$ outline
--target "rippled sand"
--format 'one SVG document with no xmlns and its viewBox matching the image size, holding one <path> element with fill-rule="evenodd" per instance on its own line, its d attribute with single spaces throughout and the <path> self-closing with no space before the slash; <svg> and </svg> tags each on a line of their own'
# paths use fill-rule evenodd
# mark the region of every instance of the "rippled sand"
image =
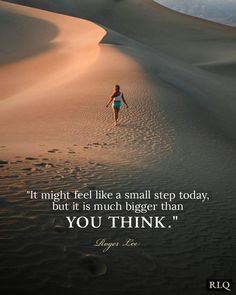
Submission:
<svg viewBox="0 0 236 295">
<path fill-rule="evenodd" d="M 233 53 L 236 45 L 236 35 L 235 30 L 175 13 L 161 7 L 151 1 L 106 1 L 96 1 L 96 12 L 91 10 L 92 0 L 78 2 L 78 15 L 98 23 L 35 9 L 0 2 L 0 38 L 3 50 L 0 51 L 0 107 L 1 140 L 0 155 L 0 258 L 0 289 L 10 291 L 56 292 L 60 294 L 157 294 L 205 294 L 205 282 L 208 277 L 231 278 L 234 271 L 235 238 L 234 234 L 235 216 L 235 169 L 236 165 L 235 148 L 235 93 Z M 96 189 L 115 192 L 140 191 L 147 189 L 158 191 L 191 191 L 195 189 L 209 193 L 212 199 L 204 204 L 184 201 L 185 211 L 178 214 L 179 219 L 171 229 L 123 229 L 111 230 L 107 225 L 100 229 L 69 230 L 65 222 L 66 212 L 52 212 L 50 203 L 30 200 L 26 192 L 30 190 L 44 191 L 59 190 L 72 192 L 77 189 L 83 192 Z M 122 108 L 118 127 L 113 127 L 111 108 L 104 108 L 115 83 L 120 83 L 130 108 Z M 142 246 L 132 249 L 116 247 L 104 254 L 100 248 L 92 246 L 101 237 L 114 242 L 132 238 L 140 242 Z M 43 1 L 41 7 L 61 12 L 62 6 L 52 1 Z M 103 212 L 103 218 L 109 216 L 112 212 Z M 134 30 L 138 18 L 141 26 Z M 84 213 L 88 217 L 94 212 Z"/>
</svg>

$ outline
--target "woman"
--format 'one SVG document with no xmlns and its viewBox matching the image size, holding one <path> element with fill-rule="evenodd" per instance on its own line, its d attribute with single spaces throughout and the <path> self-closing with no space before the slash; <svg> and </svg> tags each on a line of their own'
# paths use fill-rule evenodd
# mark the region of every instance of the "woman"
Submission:
<svg viewBox="0 0 236 295">
<path fill-rule="evenodd" d="M 117 126 L 118 116 L 121 106 L 121 102 L 122 100 L 128 109 L 128 105 L 126 101 L 122 92 L 120 92 L 120 86 L 118 85 L 116 85 L 114 89 L 114 91 L 109 101 L 106 106 L 107 107 L 112 103 L 113 110 L 114 116 L 114 125 Z"/>
</svg>

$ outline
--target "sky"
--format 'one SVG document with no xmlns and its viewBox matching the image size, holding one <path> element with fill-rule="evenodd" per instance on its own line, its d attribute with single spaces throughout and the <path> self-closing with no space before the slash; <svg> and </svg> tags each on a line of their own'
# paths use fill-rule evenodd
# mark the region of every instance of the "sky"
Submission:
<svg viewBox="0 0 236 295">
<path fill-rule="evenodd" d="M 203 18 L 212 20 L 218 22 L 234 26 L 236 26 L 236 0 L 153 0 L 172 9 L 191 15 Z"/>
</svg>

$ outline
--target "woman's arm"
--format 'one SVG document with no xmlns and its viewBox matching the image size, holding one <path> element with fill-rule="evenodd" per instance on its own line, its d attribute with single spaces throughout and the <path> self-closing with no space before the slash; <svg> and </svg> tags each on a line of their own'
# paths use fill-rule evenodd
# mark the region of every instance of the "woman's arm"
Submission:
<svg viewBox="0 0 236 295">
<path fill-rule="evenodd" d="M 114 96 L 113 94 L 110 99 L 106 105 L 106 107 L 108 107 L 112 101 Z"/>
<path fill-rule="evenodd" d="M 128 109 L 128 105 L 124 97 L 123 92 L 122 95 L 122 99 Z"/>
</svg>

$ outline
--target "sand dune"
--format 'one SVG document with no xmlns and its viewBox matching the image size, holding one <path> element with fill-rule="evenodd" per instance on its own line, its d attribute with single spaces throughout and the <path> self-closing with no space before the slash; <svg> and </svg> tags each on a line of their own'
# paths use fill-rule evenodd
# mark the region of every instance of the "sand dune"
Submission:
<svg viewBox="0 0 236 295">
<path fill-rule="evenodd" d="M 159 5 L 150 0 L 138 1 L 117 1 L 115 10 L 113 1 L 97 1 L 95 10 L 93 1 L 71 1 L 66 4 L 50 1 L 43 1 L 37 4 L 33 2 L 29 4 L 52 10 L 72 14 L 95 21 L 105 26 L 106 31 L 110 30 L 107 38 L 110 38 L 109 44 L 113 46 L 119 46 L 117 49 L 129 56 L 132 60 L 136 59 L 137 64 L 141 64 L 151 80 L 158 78 L 164 81 L 183 92 L 193 97 L 196 104 L 203 108 L 215 117 L 216 124 L 227 132 L 228 136 L 233 136 L 233 127 L 235 124 L 235 118 L 233 109 L 235 108 L 235 98 L 234 100 L 235 86 L 231 79 L 226 82 L 225 78 L 230 77 L 220 65 L 225 63 L 225 58 L 231 62 L 227 63 L 228 68 L 233 60 L 236 43 L 236 29 L 177 13 Z M 198 64 L 201 69 L 207 70 L 209 74 L 203 72 L 195 68 Z M 210 66 L 204 66 L 209 64 L 214 65 L 218 65 L 216 71 Z M 141 25 L 138 30 L 134 29 L 137 22 Z M 152 56 L 152 62 L 153 66 L 150 65 L 150 58 L 145 58 L 149 55 Z M 217 77 L 211 75 L 212 72 L 220 75 Z M 194 67 L 188 66 L 186 62 L 194 65 Z M 120 20 L 120 15 L 122 15 L 122 23 Z M 151 72 L 151 68 L 155 69 Z"/>
<path fill-rule="evenodd" d="M 1 70 L 2 84 L 1 123 L 9 128 L 2 130 L 1 137 L 3 142 L 16 144 L 39 143 L 57 142 L 60 146 L 70 143 L 78 143 L 82 146 L 94 142 L 107 141 L 106 135 L 112 127 L 112 112 L 104 107 L 114 86 L 118 82 L 125 85 L 124 91 L 130 96 L 131 111 L 126 114 L 131 126 L 138 116 L 147 118 L 132 129 L 125 131 L 131 133 L 131 137 L 137 137 L 141 139 L 136 143 L 141 145 L 142 138 L 148 129 L 154 141 L 163 142 L 158 149 L 163 150 L 168 149 L 170 139 L 166 139 L 168 132 L 164 132 L 165 121 L 159 113 L 146 117 L 145 105 L 148 112 L 158 102 L 149 105 L 148 100 L 153 99 L 148 96 L 151 91 L 155 95 L 151 89 L 152 85 L 136 62 L 116 49 L 113 45 L 98 45 L 105 34 L 105 30 L 87 21 L 69 18 L 57 15 L 18 6 L 14 8 L 13 18 L 18 13 L 33 16 L 37 19 L 49 21 L 57 27 L 58 35 L 49 43 L 50 49 L 41 52 L 33 57 L 26 58 L 16 63 L 3 66 Z M 124 145 L 128 145 L 125 139 L 127 134 L 120 130 Z M 11 5 L 2 4 L 3 9 L 12 8 Z M 150 127 L 144 124 L 145 120 L 150 120 Z M 12 84 L 12 75 L 18 78 Z M 157 117 L 159 124 L 155 127 L 155 121 Z M 132 104 L 135 104 L 137 109 L 132 110 Z M 121 149 L 125 157 L 125 147 Z M 127 41 L 121 36 L 122 43 Z M 139 86 L 134 86 L 139 81 Z M 154 129 L 149 129 L 152 124 Z M 48 32 L 44 29 L 45 35 Z M 137 150 L 133 151 L 138 155 Z M 105 63 L 109 59 L 109 64 Z M 146 97 L 147 101 L 143 102 Z"/>
<path fill-rule="evenodd" d="M 0 1 L 0 64 L 0 136 L 1 140 L 0 177 L 2 227 L 1 250 L 1 285 L 9 289 L 20 288 L 27 290 L 34 288 L 64 292 L 70 290 L 88 294 L 94 287 L 97 294 L 111 293 L 118 294 L 154 294 L 157 290 L 162 294 L 185 293 L 200 294 L 205 291 L 205 279 L 216 272 L 215 265 L 223 265 L 225 277 L 231 277 L 234 245 L 233 230 L 236 156 L 235 151 L 235 110 L 234 53 L 236 46 L 236 30 L 228 27 L 178 14 L 148 0 L 98 1 L 87 0 L 83 1 L 27 1 L 27 3 L 66 14 L 72 14 L 89 19 L 76 18 Z M 64 212 L 53 215 L 46 205 L 32 203 L 25 194 L 26 189 L 49 190 L 60 187 L 65 190 L 101 188 L 110 191 L 139 191 L 145 188 L 173 191 L 198 189 L 211 192 L 213 197 L 210 205 L 196 207 L 187 203 L 186 213 L 174 231 L 156 232 L 137 230 L 134 236 L 144 241 L 142 250 L 138 250 L 129 255 L 122 249 L 106 257 L 102 256 L 90 245 L 99 234 L 111 238 L 133 236 L 133 231 L 113 232 L 106 228 L 101 231 L 68 232 L 62 222 Z M 104 108 L 113 87 L 117 82 L 121 85 L 130 108 L 121 110 L 122 117 L 117 128 L 112 125 L 112 110 Z M 225 240 L 226 228 L 230 240 Z M 166 284 L 171 278 L 174 284 Z"/>
<path fill-rule="evenodd" d="M 215 62 L 203 63 L 196 65 L 206 70 L 220 75 L 226 77 L 231 77 L 233 78 L 236 74 L 236 64 L 234 60 L 227 61 L 227 57 L 224 61 L 220 62 Z"/>
<path fill-rule="evenodd" d="M 217 121 L 216 125 L 230 133 L 235 123 L 234 108 L 234 85 L 230 83 L 215 77 L 186 65 L 162 53 L 148 47 L 111 30 L 103 42 L 109 43 L 109 47 L 97 44 L 107 32 L 97 26 L 85 21 L 67 18 L 67 25 L 61 25 L 63 17 L 55 14 L 51 20 L 48 13 L 14 6 L 12 17 L 16 23 L 16 11 L 27 14 L 35 17 L 36 24 L 40 21 L 49 26 L 48 30 L 37 27 L 40 31 L 40 43 L 37 48 L 37 43 L 32 41 L 34 47 L 42 53 L 30 58 L 2 67 L 1 71 L 2 105 L 3 114 L 2 119 L 23 116 L 26 122 L 18 124 L 18 129 L 15 133 L 15 121 L 10 119 L 10 123 L 3 122 L 7 125 L 12 126 L 12 132 L 8 131 L 5 136 L 11 140 L 20 141 L 26 136 L 29 140 L 29 134 L 35 137 L 34 129 L 41 128 L 37 133 L 37 138 L 55 138 L 55 129 L 64 130 L 74 130 L 79 133 L 81 121 L 76 125 L 77 129 L 71 126 L 72 118 L 83 118 L 79 106 L 87 97 L 86 104 L 92 108 L 96 105 L 103 114 L 103 105 L 112 86 L 117 80 L 126 85 L 131 85 L 132 81 L 146 81 L 145 89 L 153 89 L 152 80 L 157 78 L 161 81 L 165 81 L 194 98 L 193 102 L 212 114 Z M 219 34 L 224 34 L 224 41 L 228 33 L 231 37 L 235 31 L 224 33 L 226 28 L 206 22 L 206 26 L 212 27 Z M 58 35 L 52 41 L 48 41 L 48 50 L 43 51 L 42 47 L 53 26 Z M 113 54 L 118 58 L 115 62 L 105 69 L 102 61 Z M 95 97 L 91 90 L 91 82 L 95 90 L 98 84 L 103 84 L 103 89 L 99 89 L 97 95 L 101 98 L 94 101 Z M 92 132 L 92 139 L 94 137 L 97 123 L 91 120 L 91 130 L 86 133 Z M 134 94 L 128 96 L 140 98 L 141 91 L 136 88 Z M 71 24 L 84 23 L 80 28 L 71 30 Z M 191 18 L 186 18 L 196 26 L 203 23 Z M 198 48 L 202 46 L 198 39 L 198 45 L 195 50 L 191 49 L 191 53 L 199 54 Z M 112 21 L 112 29 L 125 23 Z M 17 54 L 31 54 L 20 47 Z M 113 68 L 117 68 L 115 75 L 109 80 L 110 73 Z M 161 8 L 159 15 L 167 11 L 172 18 L 172 12 Z M 14 104 L 11 117 L 6 110 Z M 130 35 L 128 29 L 133 26 L 126 25 L 125 36 Z M 144 78 L 140 64 L 149 77 Z M 69 139 L 68 131 L 64 131 L 65 136 L 64 141 Z M 153 38 L 167 35 L 156 33 Z M 157 91 L 150 90 L 153 96 L 158 95 Z M 11 75 L 17 76 L 12 85 Z M 89 25 L 94 33 L 87 33 Z M 130 74 L 123 75 L 127 67 Z M 133 37 L 144 43 L 145 39 Z M 55 106 L 55 100 L 60 101 L 60 105 Z M 211 45 L 209 45 L 208 52 L 212 54 Z M 137 73 L 137 79 L 133 74 L 131 79 L 131 72 Z M 50 105 L 54 110 L 54 116 L 50 111 Z M 94 118 L 94 112 L 97 112 L 95 108 L 90 117 Z M 180 21 L 174 12 L 174 19 Z M 145 33 L 152 31 L 145 27 Z M 99 79 L 93 79 L 100 72 Z M 178 52 L 184 52 L 177 46 Z M 147 40 L 154 39 L 147 35 Z M 83 72 L 83 77 L 76 79 Z M 25 129 L 25 125 L 29 126 L 30 130 Z M 44 135 L 46 129 L 50 134 Z M 82 90 L 78 82 L 83 84 Z M 7 4 L 1 4 L 5 6 L 13 7 Z M 22 90 L 24 94 L 22 99 L 22 93 L 18 90 Z M 12 42 L 16 41 L 12 35 Z M 34 119 L 34 123 L 27 124 Z M 156 7 L 153 11 L 157 14 Z M 40 105 L 43 98 L 44 104 Z M 207 58 L 205 51 L 203 56 Z M 18 111 L 22 109 L 22 115 Z M 24 21 L 19 19 L 20 24 Z M 171 43 L 175 44 L 173 38 Z M 225 97 L 223 102 L 221 96 Z M 120 52 L 126 53 L 123 56 Z M 123 28 L 118 28 L 119 32 Z M 185 36 L 189 36 L 186 31 Z M 233 47 L 228 47 L 229 51 Z M 142 105 L 143 97 L 140 101 Z M 150 9 L 149 5 L 145 8 Z"/>
<path fill-rule="evenodd" d="M 62 1 L 52 0 L 36 1 L 12 0 L 11 2 L 19 3 L 70 15 L 89 19 L 145 44 L 190 63 L 196 63 L 214 61 L 223 58 L 227 55 L 233 56 L 236 48 L 236 29 L 230 27 L 178 13 L 156 3 L 152 0 L 127 0 L 119 1 L 99 0 L 95 2 L 92 0 L 78 0 Z"/>
<path fill-rule="evenodd" d="M 56 84 L 60 84 L 60 75 L 63 75 L 65 81 L 68 71 L 70 75 L 67 80 L 73 79 L 73 67 L 76 67 L 76 76 L 82 72 L 86 71 L 86 67 L 96 58 L 97 44 L 104 34 L 104 30 L 90 24 L 89 22 L 81 21 L 83 25 L 76 29 L 70 29 L 70 25 L 76 26 L 79 22 L 72 19 L 67 19 L 67 23 L 63 26 L 58 26 L 61 22 L 60 16 L 55 16 L 51 20 L 47 13 L 39 13 L 34 11 L 31 17 L 29 12 L 19 7 L 11 7 L 12 11 L 9 10 L 7 5 L 1 3 L 2 14 L 4 17 L 0 19 L 3 24 L 2 29 L 2 41 L 5 47 L 0 56 L 5 65 L 1 67 L 1 99 L 15 98 L 10 91 L 19 92 L 17 86 L 28 91 L 30 87 L 36 91 L 39 83 L 45 85 L 45 81 L 53 80 Z M 83 34 L 86 34 L 86 43 L 78 42 L 78 38 L 83 38 Z M 5 34 L 5 26 L 9 26 L 12 34 Z M 26 97 L 22 98 L 19 103 L 23 103 Z M 82 59 L 82 53 L 86 58 L 86 62 L 84 56 Z M 16 47 L 19 41 L 20 45 Z M 11 76 L 15 77 L 14 81 Z M 50 84 L 47 85 L 51 88 Z M 33 38 L 32 36 L 38 36 Z"/>
</svg>

